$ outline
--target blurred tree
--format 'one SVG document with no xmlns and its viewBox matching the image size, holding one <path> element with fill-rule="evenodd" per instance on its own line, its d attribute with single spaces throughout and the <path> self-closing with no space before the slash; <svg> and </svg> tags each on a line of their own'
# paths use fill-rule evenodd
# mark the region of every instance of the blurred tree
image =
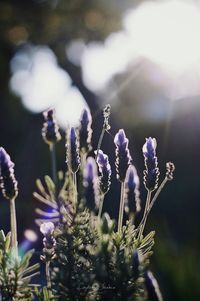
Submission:
<svg viewBox="0 0 200 301">
<path fill-rule="evenodd" d="M 9 89 L 10 69 L 10 62 L 15 53 L 22 47 L 28 43 L 35 45 L 47 45 L 55 53 L 59 65 L 68 72 L 72 80 L 72 84 L 78 88 L 86 100 L 93 114 L 98 111 L 99 105 L 96 95 L 87 89 L 82 80 L 80 68 L 69 61 L 66 55 L 66 47 L 73 39 L 83 39 L 86 43 L 90 41 L 102 41 L 112 32 L 119 30 L 121 26 L 121 15 L 131 6 L 136 5 L 142 1 L 118 1 L 72 0 L 65 1 L 63 0 L 32 0 L 28 1 L 24 0 L 19 1 L 15 0 L 1 0 L 0 5 L 0 84 L 1 88 L 0 91 L 1 107 L 0 114 L 0 128 L 3 133 L 1 136 L 1 145 L 5 146 L 11 153 L 13 159 L 16 163 L 17 174 L 19 181 L 19 186 L 21 188 L 20 200 L 24 205 L 28 212 L 34 212 L 33 205 L 30 206 L 32 197 L 31 194 L 34 189 L 34 179 L 48 172 L 48 151 L 41 142 L 41 138 L 39 134 L 41 129 L 42 117 L 36 114 L 32 115 L 24 109 L 20 102 L 16 101 L 17 97 L 10 93 Z M 25 217 L 22 211 L 18 210 L 19 218 L 23 217 L 21 227 L 30 226 L 29 213 Z M 101 123 L 101 119 L 95 119 L 94 127 L 100 131 Z M 2 221 L 4 225 L 7 224 L 6 219 L 6 215 L 4 213 Z M 57 147 L 60 157 L 64 155 L 61 148 Z M 7 207 L 5 202 L 3 202 L 3 213 Z M 40 153 L 40 157 L 35 155 Z"/>
</svg>

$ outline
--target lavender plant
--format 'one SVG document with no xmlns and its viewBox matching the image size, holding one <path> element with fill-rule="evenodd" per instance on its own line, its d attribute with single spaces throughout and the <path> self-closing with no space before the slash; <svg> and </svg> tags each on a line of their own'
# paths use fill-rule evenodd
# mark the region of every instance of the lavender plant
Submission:
<svg viewBox="0 0 200 301">
<path fill-rule="evenodd" d="M 15 201 L 18 194 L 17 182 L 15 177 L 14 170 L 14 165 L 5 149 L 1 147 L 0 150 L 0 185 L 2 192 L 3 196 L 9 201 L 10 205 L 10 221 L 11 231 L 5 236 L 3 229 L 0 232 L 0 300 L 6 301 L 31 300 L 33 295 L 29 283 L 33 276 L 37 275 L 37 270 L 40 264 L 36 264 L 31 266 L 30 267 L 29 262 L 32 256 L 33 251 L 28 251 L 22 258 L 18 254 L 17 229 L 16 213 L 15 206 Z"/>
<path fill-rule="evenodd" d="M 17 254 L 16 221 L 14 207 L 11 208 L 11 233 L 6 236 L 0 231 L 0 295 L 2 299 L 15 301 L 22 300 L 39 300 L 43 301 L 88 300 L 109 300 L 162 301 L 162 297 L 156 280 L 149 270 L 149 263 L 154 243 L 154 231 L 144 235 L 147 218 L 161 191 L 167 182 L 173 179 L 174 164 L 169 161 L 166 165 L 166 172 L 163 180 L 159 186 L 160 175 L 156 153 L 156 139 L 151 137 L 146 139 L 143 150 L 145 168 L 143 182 L 147 192 L 147 196 L 144 210 L 141 205 L 140 194 L 140 181 L 129 150 L 129 141 L 123 129 L 119 130 L 115 135 L 114 142 L 116 148 L 115 173 L 109 162 L 109 158 L 101 148 L 101 142 L 105 133 L 110 131 L 109 117 L 111 112 L 109 104 L 103 111 L 104 120 L 102 132 L 96 150 L 92 154 L 92 118 L 89 110 L 84 110 L 80 118 L 80 127 L 68 129 L 66 137 L 66 160 L 68 168 L 63 171 L 56 171 L 55 145 L 61 138 L 54 111 L 50 110 L 44 113 L 45 121 L 42 132 L 43 139 L 50 145 L 52 172 L 52 177 L 45 176 L 44 181 L 36 180 L 37 191 L 33 196 L 47 208 L 45 209 L 36 208 L 36 212 L 39 216 L 36 221 L 43 236 L 43 248 L 41 256 L 41 264 L 45 264 L 46 278 L 46 286 L 31 291 L 29 282 L 39 265 L 28 267 L 31 253 L 26 254 L 22 259 Z M 0 151 L 1 188 L 4 196 L 11 201 L 16 198 L 18 191 L 13 169 L 14 165 L 2 147 Z M 115 174 L 121 185 L 121 193 L 119 199 L 119 212 L 117 221 L 111 218 L 108 213 L 103 211 L 103 204 L 111 190 L 111 173 Z M 143 209 L 142 220 L 136 223 L 135 216 Z M 12 238 L 10 245 L 10 234 Z M 31 276 L 26 276 L 29 272 Z"/>
<path fill-rule="evenodd" d="M 87 155 L 92 148 L 91 144 L 92 134 L 92 130 L 91 126 L 92 122 L 92 118 L 90 112 L 86 109 L 84 109 L 81 116 L 80 120 L 79 133 L 80 152 L 83 156 L 85 154 Z"/>
</svg>

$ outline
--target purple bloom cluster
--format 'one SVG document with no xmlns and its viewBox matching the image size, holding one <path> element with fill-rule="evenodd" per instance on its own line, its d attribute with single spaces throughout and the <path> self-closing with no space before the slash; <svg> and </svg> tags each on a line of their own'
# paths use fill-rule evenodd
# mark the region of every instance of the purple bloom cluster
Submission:
<svg viewBox="0 0 200 301">
<path fill-rule="evenodd" d="M 130 165 L 127 171 L 125 182 L 125 197 L 126 211 L 130 213 L 135 215 L 136 213 L 140 211 L 141 207 L 140 206 L 140 200 L 139 195 L 140 197 L 139 186 L 139 178 L 137 174 L 137 172 L 134 166 L 132 165 Z"/>
<path fill-rule="evenodd" d="M 3 147 L 0 147 L 0 186 L 2 190 L 4 197 L 10 200 L 16 197 L 18 193 L 17 182 L 15 178 L 14 171 L 14 163 L 12 162 L 10 157 Z"/>
<path fill-rule="evenodd" d="M 43 114 L 45 122 L 44 122 L 42 130 L 42 136 L 44 141 L 48 144 L 54 144 L 58 142 L 61 138 L 60 131 L 59 133 L 59 128 L 56 121 L 55 114 L 55 110 L 51 109 L 48 110 L 43 113 Z"/>
<path fill-rule="evenodd" d="M 44 235 L 43 242 L 43 247 L 44 245 L 43 251 L 43 255 L 41 255 L 41 260 L 46 261 L 46 262 L 51 260 L 54 256 L 55 252 L 54 250 L 56 245 L 56 241 L 54 237 L 53 238 L 53 233 L 55 229 L 55 227 L 53 223 L 51 222 L 45 222 L 41 224 L 40 229 L 41 233 Z"/>
<path fill-rule="evenodd" d="M 77 132 L 76 134 L 75 128 L 72 127 L 69 132 L 68 143 L 67 148 L 68 152 L 68 156 L 67 161 L 72 172 L 75 173 L 77 172 L 80 166 L 80 162 L 79 147 L 79 142 L 77 136 Z"/>
<path fill-rule="evenodd" d="M 90 112 L 86 109 L 84 109 L 80 120 L 79 135 L 80 147 L 80 151 L 83 153 L 87 153 L 91 150 L 92 146 L 91 148 L 92 128 L 91 130 L 92 118 Z"/>
<path fill-rule="evenodd" d="M 117 177 L 119 181 L 124 182 L 126 175 L 127 170 L 130 164 L 132 159 L 129 151 L 128 146 L 129 141 L 126 137 L 125 133 L 123 129 L 120 129 L 116 135 L 115 134 L 114 142 L 116 146 L 116 161 L 115 166 L 116 164 Z"/>
<path fill-rule="evenodd" d="M 109 191 L 111 183 L 111 167 L 108 158 L 109 157 L 105 154 L 104 154 L 102 150 L 99 150 L 97 156 L 97 162 L 100 174 L 99 180 L 100 180 L 99 186 L 101 191 L 104 195 Z"/>
<path fill-rule="evenodd" d="M 99 193 L 97 169 L 95 160 L 91 157 L 88 157 L 84 168 L 83 175 L 83 184 L 85 188 L 84 197 L 85 195 L 86 204 L 89 209 L 94 210 L 96 209 L 94 208 L 99 206 Z"/>
<path fill-rule="evenodd" d="M 157 159 L 156 152 L 157 143 L 155 138 L 154 138 L 148 137 L 150 138 L 146 138 L 146 141 L 144 145 L 143 144 L 143 149 L 142 149 L 145 161 L 145 165 L 146 169 L 144 172 L 144 184 L 147 190 L 152 191 L 156 189 L 158 185 L 159 175 L 160 174 L 159 172 Z"/>
</svg>

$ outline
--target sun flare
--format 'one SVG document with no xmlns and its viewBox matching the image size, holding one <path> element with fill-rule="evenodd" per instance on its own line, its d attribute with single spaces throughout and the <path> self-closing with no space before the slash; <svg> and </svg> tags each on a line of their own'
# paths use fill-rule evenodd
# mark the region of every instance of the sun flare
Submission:
<svg viewBox="0 0 200 301">
<path fill-rule="evenodd" d="M 161 65 L 174 71 L 181 71 L 184 69 L 189 67 L 197 62 L 200 58 L 200 11 L 197 5 L 192 4 L 190 1 L 164 1 L 162 2 L 147 2 L 138 7 L 137 9 L 128 13 L 127 14 L 124 19 L 124 25 L 131 38 L 131 42 L 134 49 L 139 53 L 137 54 L 147 58 Z"/>
</svg>

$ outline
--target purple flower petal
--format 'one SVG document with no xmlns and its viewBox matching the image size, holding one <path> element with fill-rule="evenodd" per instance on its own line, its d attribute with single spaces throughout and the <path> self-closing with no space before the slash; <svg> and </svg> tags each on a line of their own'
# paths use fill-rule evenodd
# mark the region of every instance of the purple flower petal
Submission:
<svg viewBox="0 0 200 301">
<path fill-rule="evenodd" d="M 120 129 L 116 135 L 115 134 L 114 142 L 116 146 L 116 162 L 115 162 L 117 174 L 117 178 L 122 182 L 125 180 L 126 172 L 130 164 L 132 159 L 128 148 L 129 141 L 126 137 L 125 133 L 123 129 Z"/>
</svg>

